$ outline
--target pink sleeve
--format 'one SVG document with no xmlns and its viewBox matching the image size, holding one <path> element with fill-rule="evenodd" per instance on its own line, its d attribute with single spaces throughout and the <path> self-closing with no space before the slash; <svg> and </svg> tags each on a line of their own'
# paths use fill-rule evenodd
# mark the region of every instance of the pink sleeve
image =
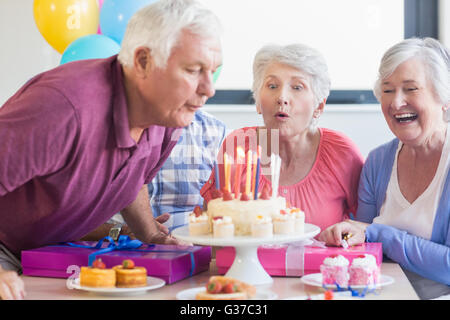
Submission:
<svg viewBox="0 0 450 320">
<path fill-rule="evenodd" d="M 360 175 L 364 161 L 364 159 L 359 149 L 352 140 L 341 133 L 329 131 L 328 138 L 333 148 L 329 148 L 327 151 L 334 160 L 330 162 L 330 166 L 334 166 L 333 171 L 345 192 L 347 208 L 344 210 L 344 214 L 348 216 L 349 213 L 356 214 L 358 202 L 358 194 L 357 196 Z"/>
</svg>

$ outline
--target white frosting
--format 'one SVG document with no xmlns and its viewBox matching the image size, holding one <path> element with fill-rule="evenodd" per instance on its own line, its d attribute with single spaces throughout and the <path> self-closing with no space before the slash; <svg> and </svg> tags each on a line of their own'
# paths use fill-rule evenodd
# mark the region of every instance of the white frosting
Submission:
<svg viewBox="0 0 450 320">
<path fill-rule="evenodd" d="M 235 226 L 235 235 L 251 235 L 251 224 L 255 221 L 257 216 L 269 217 L 271 218 L 282 209 L 286 210 L 286 200 L 282 197 L 278 197 L 265 200 L 260 199 L 254 200 L 242 201 L 239 199 L 233 199 L 229 201 L 225 201 L 221 198 L 214 199 L 208 202 L 208 214 L 210 219 L 219 216 L 225 217 L 227 216 L 231 218 Z"/>
<path fill-rule="evenodd" d="M 323 260 L 323 264 L 329 266 L 348 266 L 349 264 L 349 260 L 344 257 L 345 256 L 339 255 L 335 257 L 328 257 Z"/>
<path fill-rule="evenodd" d="M 224 217 L 217 219 L 213 220 L 213 224 L 215 225 L 224 224 L 231 224 L 233 219 L 228 216 L 224 216 Z"/>
<path fill-rule="evenodd" d="M 273 215 L 273 220 L 276 221 L 283 221 L 294 220 L 294 216 L 290 214 L 286 213 L 287 214 L 281 214 L 279 211 L 278 213 Z"/>
<path fill-rule="evenodd" d="M 196 215 L 192 213 L 192 214 L 189 215 L 189 223 L 193 223 L 206 222 L 208 221 L 208 216 L 205 214 L 203 214 L 197 217 Z"/>
<path fill-rule="evenodd" d="M 305 213 L 302 211 L 298 209 L 291 209 L 289 213 L 294 216 L 295 219 L 303 220 L 304 222 L 305 218 Z"/>
<path fill-rule="evenodd" d="M 257 216 L 254 222 L 254 224 L 265 224 L 272 223 L 272 219 L 271 217 L 263 216 Z"/>
<path fill-rule="evenodd" d="M 364 254 L 365 257 L 364 258 L 360 257 L 354 258 L 352 261 L 352 265 L 353 267 L 370 268 L 377 268 L 376 257 L 370 254 Z"/>
</svg>

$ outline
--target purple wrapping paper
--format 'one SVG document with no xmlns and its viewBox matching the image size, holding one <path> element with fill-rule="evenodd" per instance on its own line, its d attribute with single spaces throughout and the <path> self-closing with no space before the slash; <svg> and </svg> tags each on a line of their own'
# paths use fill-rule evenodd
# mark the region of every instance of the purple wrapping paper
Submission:
<svg viewBox="0 0 450 320">
<path fill-rule="evenodd" d="M 183 279 L 189 277 L 191 270 L 191 258 L 190 251 L 194 256 L 194 268 L 191 274 L 196 274 L 200 272 L 208 270 L 211 259 L 211 247 L 193 246 L 156 245 L 150 249 L 145 245 L 141 247 L 145 250 L 151 250 L 155 252 L 141 251 L 120 251 L 116 250 L 105 254 L 98 255 L 97 258 L 101 258 L 107 268 L 122 264 L 122 261 L 126 259 L 132 259 L 136 266 L 143 266 L 147 268 L 147 274 L 164 280 L 169 284 Z M 22 266 L 24 275 L 45 277 L 68 278 L 82 266 L 88 266 L 88 255 L 99 250 L 64 246 L 47 246 L 35 249 L 22 251 Z M 83 245 L 94 246 L 96 242 L 83 241 L 74 243 Z M 107 247 L 108 243 L 105 242 L 101 248 Z M 155 251 L 172 251 L 170 252 L 157 252 Z"/>
</svg>

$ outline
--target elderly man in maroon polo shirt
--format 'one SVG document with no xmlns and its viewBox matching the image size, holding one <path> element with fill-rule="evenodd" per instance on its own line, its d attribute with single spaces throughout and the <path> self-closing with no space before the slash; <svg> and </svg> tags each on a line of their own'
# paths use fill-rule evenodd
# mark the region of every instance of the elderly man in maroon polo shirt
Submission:
<svg viewBox="0 0 450 320">
<path fill-rule="evenodd" d="M 215 93 L 212 78 L 214 72 L 221 64 L 220 24 L 215 15 L 195 2 L 188 0 L 161 0 L 135 13 L 128 24 L 119 55 L 104 59 L 87 60 L 68 63 L 34 77 L 15 93 L 0 109 L 0 298 L 23 298 L 24 292 L 23 284 L 17 274 L 7 270 L 20 271 L 20 251 L 60 242 L 79 239 L 108 220 L 111 216 L 120 211 L 126 222 L 137 238 L 147 243 L 177 243 L 149 213 L 149 202 L 146 184 L 151 181 L 177 142 L 179 135 L 179 127 L 187 126 L 193 118 L 195 112 Z"/>
</svg>

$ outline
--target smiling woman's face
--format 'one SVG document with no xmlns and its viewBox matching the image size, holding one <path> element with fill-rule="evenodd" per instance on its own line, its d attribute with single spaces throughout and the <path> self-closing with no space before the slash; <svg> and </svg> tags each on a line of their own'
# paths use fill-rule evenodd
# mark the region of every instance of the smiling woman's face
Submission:
<svg viewBox="0 0 450 320">
<path fill-rule="evenodd" d="M 310 83 L 309 76 L 305 73 L 297 69 L 281 63 L 272 63 L 266 68 L 262 87 L 259 92 L 259 102 L 257 106 L 258 111 L 263 115 L 264 123 L 268 129 L 279 129 L 279 133 L 280 137 L 291 137 L 305 132 L 310 126 L 315 108 L 314 95 Z"/>
<path fill-rule="evenodd" d="M 431 139 L 436 131 L 441 129 L 444 123 L 442 109 L 442 105 L 435 96 L 431 83 L 428 79 L 424 63 L 415 57 L 400 64 L 391 75 L 382 81 L 381 92 L 381 104 L 383 113 L 389 127 L 395 136 L 397 136 L 403 143 L 418 147 Z"/>
</svg>

